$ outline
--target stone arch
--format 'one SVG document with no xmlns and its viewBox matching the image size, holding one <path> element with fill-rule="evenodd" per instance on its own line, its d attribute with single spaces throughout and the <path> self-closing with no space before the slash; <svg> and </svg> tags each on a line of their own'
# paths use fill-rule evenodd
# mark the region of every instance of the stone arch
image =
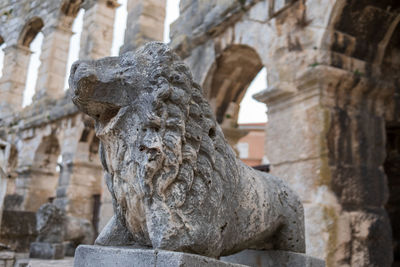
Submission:
<svg viewBox="0 0 400 267">
<path fill-rule="evenodd" d="M 57 169 L 58 163 L 57 161 L 60 154 L 60 147 L 58 139 L 54 134 L 42 138 L 41 142 L 35 152 L 33 163 L 30 169 L 29 181 L 27 181 L 29 185 L 27 194 L 25 198 L 25 210 L 30 211 L 37 211 L 41 205 L 55 198 L 59 175 Z"/>
<path fill-rule="evenodd" d="M 33 17 L 26 23 L 21 32 L 18 41 L 18 45 L 21 51 L 19 54 L 24 55 L 25 71 L 26 78 L 25 80 L 23 93 L 22 106 L 29 104 L 33 95 L 34 86 L 36 83 L 38 76 L 37 71 L 37 67 L 33 65 L 38 61 L 41 51 L 41 41 L 43 36 L 41 32 L 42 32 L 44 25 L 43 20 L 39 17 Z M 35 47 L 32 52 L 32 45 L 40 47 L 38 48 Z M 35 58 L 33 61 L 31 53 L 34 53 L 33 57 Z M 28 81 L 35 81 L 33 82 L 28 83 Z M 24 53 L 22 49 L 25 49 Z M 36 40 L 36 42 L 33 41 Z"/>
<path fill-rule="evenodd" d="M 42 138 L 42 140 L 35 153 L 34 161 L 32 167 L 35 168 L 40 168 L 41 170 L 45 170 L 49 172 L 53 172 L 56 170 L 57 160 L 60 150 L 60 148 L 58 140 L 54 135 L 50 135 Z"/>
<path fill-rule="evenodd" d="M 73 34 L 70 38 L 69 43 L 68 59 L 67 62 L 65 78 L 64 83 L 64 90 L 65 90 L 69 87 L 68 83 L 68 79 L 70 72 L 71 67 L 73 63 L 79 59 L 80 45 L 80 41 L 83 30 L 83 20 L 85 12 L 85 8 L 79 8 L 76 13 L 75 11 L 74 11 L 71 18 L 73 18 L 72 24 L 71 26 L 71 30 Z"/>
<path fill-rule="evenodd" d="M 216 59 L 214 68 L 210 76 L 206 78 L 206 83 L 209 83 L 204 93 L 210 101 L 212 105 L 219 123 L 223 123 L 227 111 L 231 103 L 239 104 L 251 82 L 263 66 L 261 59 L 256 51 L 251 47 L 244 45 L 230 45 Z M 238 110 L 236 110 L 230 116 L 234 117 L 237 116 Z"/>
<path fill-rule="evenodd" d="M 38 17 L 30 18 L 19 34 L 18 41 L 17 39 L 15 44 L 13 41 L 9 41 L 7 48 L 4 51 L 4 64 L 2 72 L 2 82 L 0 88 L 1 93 L 0 106 L 1 114 L 8 115 L 13 112 L 21 109 L 22 107 L 28 72 L 29 65 L 32 52 L 31 52 L 30 47 L 31 43 L 42 29 L 44 25 L 43 20 Z"/>
<path fill-rule="evenodd" d="M 34 17 L 29 20 L 25 25 L 21 32 L 18 42 L 18 44 L 24 47 L 29 48 L 29 47 L 31 43 L 37 35 L 42 29 L 44 25 L 44 24 L 42 19 L 38 17 Z"/>
<path fill-rule="evenodd" d="M 329 167 L 329 185 L 342 209 L 336 213 L 339 219 L 352 221 L 346 225 L 351 233 L 356 233 L 363 227 L 368 230 L 362 238 L 354 234 L 349 235 L 346 239 L 351 240 L 348 244 L 353 253 L 348 260 L 357 266 L 357 259 L 369 257 L 368 261 L 360 265 L 391 265 L 391 238 L 390 222 L 385 207 L 392 186 L 388 175 L 384 173 L 385 159 L 388 154 L 386 146 L 393 150 L 398 149 L 390 140 L 398 139 L 398 124 L 392 122 L 396 103 L 400 103 L 395 91 L 400 59 L 399 17 L 400 3 L 396 1 L 357 1 L 350 1 L 337 1 L 326 38 L 331 59 L 330 64 L 333 68 L 325 69 L 327 79 L 337 76 L 341 83 L 335 83 L 335 92 L 328 93 L 334 86 L 325 88 L 326 97 L 324 105 L 329 108 L 330 115 L 326 138 Z M 339 235 L 333 246 L 343 246 L 347 241 Z M 366 251 L 357 251 L 353 246 L 357 243 L 362 244 Z M 336 258 L 343 257 L 337 249 L 334 254 Z M 337 224 L 338 232 L 346 224 Z M 380 236 L 378 240 L 372 240 L 376 236 Z M 328 254 L 328 260 L 334 260 Z"/>
<path fill-rule="evenodd" d="M 379 1 L 357 0 L 349 1 L 336 1 L 329 27 L 333 31 L 329 31 L 325 39 L 328 45 L 328 49 L 333 52 L 331 62 L 332 66 L 345 69 L 352 68 L 357 68 L 357 71 L 362 72 L 367 75 L 377 74 L 381 74 L 380 68 L 388 42 L 392 35 L 394 30 L 399 22 L 400 18 L 398 11 L 400 7 L 400 2 L 393 0 Z M 364 64 L 350 62 L 346 57 L 362 61 Z M 350 69 L 352 72 L 356 69 Z"/>
<path fill-rule="evenodd" d="M 61 5 L 61 13 L 65 15 L 66 16 L 75 18 L 80 10 L 81 8 L 81 6 L 84 1 L 80 0 L 64 0 Z"/>
<path fill-rule="evenodd" d="M 204 94 L 209 101 L 219 124 L 220 124 L 229 143 L 235 150 L 239 140 L 249 132 L 239 129 L 238 124 L 238 117 L 241 103 L 248 88 L 263 67 L 262 61 L 259 55 L 255 49 L 247 45 L 239 44 L 232 44 L 225 47 L 215 59 L 215 61 L 211 66 L 203 83 Z"/>
</svg>

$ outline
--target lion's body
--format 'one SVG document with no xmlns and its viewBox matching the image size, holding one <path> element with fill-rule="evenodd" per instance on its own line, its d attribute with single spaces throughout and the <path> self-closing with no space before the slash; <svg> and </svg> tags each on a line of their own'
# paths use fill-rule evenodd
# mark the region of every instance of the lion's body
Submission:
<svg viewBox="0 0 400 267">
<path fill-rule="evenodd" d="M 115 213 L 114 217 L 95 242 L 104 245 L 124 245 L 133 244 L 171 250 L 189 252 L 215 257 L 229 254 L 246 248 L 267 249 L 272 247 L 304 253 L 304 233 L 303 210 L 297 196 L 278 178 L 254 170 L 246 166 L 240 161 L 226 141 L 199 86 L 193 82 L 189 69 L 164 44 L 151 43 L 134 53 L 128 53 L 118 58 L 107 58 L 99 61 L 79 62 L 72 67 L 70 82 L 75 94 L 73 99 L 78 108 L 96 119 L 96 133 L 101 141 L 101 155 L 108 187 L 113 197 Z"/>
</svg>

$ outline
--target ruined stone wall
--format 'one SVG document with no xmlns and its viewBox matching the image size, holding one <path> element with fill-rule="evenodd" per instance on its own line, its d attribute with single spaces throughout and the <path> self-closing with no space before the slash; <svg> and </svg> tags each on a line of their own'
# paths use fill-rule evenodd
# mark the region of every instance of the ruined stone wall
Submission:
<svg viewBox="0 0 400 267">
<path fill-rule="evenodd" d="M 202 85 L 216 111 L 220 110 L 222 115 L 232 103 L 239 103 L 241 91 L 246 89 L 247 80 L 251 80 L 263 65 L 267 68 L 268 88 L 255 97 L 268 105 L 268 122 L 266 130 L 266 154 L 271 163 L 271 172 L 287 180 L 301 196 L 305 207 L 307 254 L 325 258 L 328 266 L 348 265 L 361 266 L 389 266 L 393 256 L 391 227 L 385 207 L 388 197 L 388 188 L 383 166 L 386 154 L 386 129 L 391 125 L 398 125 L 399 89 L 399 5 L 394 1 L 301 1 L 221 1 L 217 2 L 181 1 L 181 16 L 172 26 L 172 44 L 193 70 L 195 79 Z M 226 62 L 229 62 L 230 71 L 226 72 Z M 236 83 L 242 83 L 240 90 L 235 87 Z"/>
</svg>

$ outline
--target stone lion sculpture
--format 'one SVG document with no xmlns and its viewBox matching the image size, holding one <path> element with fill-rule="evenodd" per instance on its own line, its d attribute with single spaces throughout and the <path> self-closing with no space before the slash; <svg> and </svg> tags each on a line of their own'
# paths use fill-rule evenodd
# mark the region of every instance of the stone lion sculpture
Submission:
<svg viewBox="0 0 400 267">
<path fill-rule="evenodd" d="M 119 57 L 110 57 L 94 61 L 78 61 L 72 67 L 69 82 L 73 92 L 73 101 L 80 110 L 94 118 L 96 134 L 101 141 L 100 154 L 108 188 L 112 195 L 115 215 L 96 239 L 97 245 L 132 245 L 192 253 L 214 257 L 228 255 L 247 248 L 258 249 L 274 249 L 305 252 L 303 208 L 296 194 L 285 185 L 283 181 L 271 175 L 254 170 L 241 162 L 227 143 L 207 101 L 203 96 L 201 87 L 193 81 L 190 70 L 166 44 L 151 42 L 134 52 L 129 52 Z"/>
</svg>

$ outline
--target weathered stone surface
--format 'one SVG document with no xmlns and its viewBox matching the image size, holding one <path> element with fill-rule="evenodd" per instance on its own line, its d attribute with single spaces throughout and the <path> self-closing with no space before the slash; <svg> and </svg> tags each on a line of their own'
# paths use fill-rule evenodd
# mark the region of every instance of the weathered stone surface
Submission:
<svg viewBox="0 0 400 267">
<path fill-rule="evenodd" d="M 183 3 L 180 6 L 181 12 L 180 16 L 171 26 L 171 30 L 170 34 L 171 38 L 171 46 L 181 55 L 188 55 L 188 50 L 199 44 L 207 40 L 206 35 L 216 35 L 222 31 L 225 27 L 235 21 L 239 20 L 242 15 L 246 12 L 243 12 L 260 1 L 258 0 L 245 0 L 241 1 L 229 0 L 221 0 L 216 3 L 212 1 L 192 1 L 191 5 Z"/>
<path fill-rule="evenodd" d="M 14 266 L 15 258 L 15 252 L 11 251 L 0 251 L 0 267 L 12 267 Z"/>
<path fill-rule="evenodd" d="M 139 245 L 216 257 L 233 253 L 247 248 L 266 249 L 278 249 L 299 252 L 305 252 L 303 208 L 297 196 L 278 178 L 251 169 L 236 158 L 234 152 L 226 142 L 222 132 L 207 102 L 202 95 L 201 89 L 192 79 L 190 71 L 166 45 L 154 42 L 148 44 L 134 53 L 126 53 L 120 57 L 108 58 L 97 61 L 81 61 L 74 64 L 71 70 L 70 86 L 74 91 L 73 101 L 82 111 L 96 119 L 96 133 L 101 141 L 100 152 L 108 186 L 114 201 L 115 215 L 95 242 L 102 245 Z"/>
<path fill-rule="evenodd" d="M 111 267 L 116 266 L 120 267 L 131 266 L 159 266 L 161 267 L 172 266 L 176 267 L 181 266 L 199 266 L 220 267 L 249 266 L 256 267 L 260 266 L 267 267 L 281 266 L 302 267 L 324 267 L 325 265 L 323 260 L 310 257 L 304 254 L 282 251 L 266 251 L 246 250 L 231 256 L 223 257 L 218 260 L 192 254 L 161 250 L 141 249 L 129 247 L 107 247 L 82 245 L 78 247 L 75 257 L 74 267 L 98 266 L 100 267 L 104 266 Z"/>
<path fill-rule="evenodd" d="M 112 247 L 90 246 L 81 245 L 78 248 L 75 256 L 74 267 L 87 267 L 91 266 L 106 267 L 128 267 L 132 266 L 143 267 L 153 266 L 158 267 L 172 266 L 176 267 L 183 266 L 225 267 L 239 267 L 243 265 L 229 263 L 202 256 L 186 253 L 147 249 L 140 249 L 128 247 Z"/>
<path fill-rule="evenodd" d="M 31 212 L 15 211 L 10 211 L 4 210 L 3 213 L 2 223 L 0 231 L 0 242 L 4 243 L 11 247 L 14 250 L 18 252 L 25 252 L 29 250 L 30 243 L 34 241 L 37 235 L 36 226 L 36 222 L 35 213 Z"/>
<path fill-rule="evenodd" d="M 42 205 L 36 214 L 36 225 L 38 234 L 37 241 L 38 242 L 57 243 L 61 243 L 63 240 L 64 230 L 65 214 L 57 207 L 53 204 L 49 203 L 45 203 L 47 204 Z"/>
<path fill-rule="evenodd" d="M 166 0 L 130 0 L 127 2 L 128 16 L 133 18 L 127 21 L 127 27 L 125 33 L 125 40 L 124 45 L 120 49 L 121 53 L 129 51 L 133 51 L 146 43 L 150 41 L 162 41 L 163 39 L 165 15 L 166 13 Z"/>
<path fill-rule="evenodd" d="M 325 263 L 323 260 L 312 257 L 305 254 L 296 253 L 284 251 L 268 251 L 250 250 L 246 250 L 236 254 L 220 258 L 220 260 L 227 262 L 242 264 L 248 266 L 252 266 L 256 267 L 260 266 L 267 267 L 281 266 L 300 267 L 324 267 Z"/>
<path fill-rule="evenodd" d="M 64 258 L 64 247 L 62 243 L 37 242 L 32 242 L 30 248 L 30 252 L 29 257 L 33 258 L 50 259 L 60 259 Z"/>
<path fill-rule="evenodd" d="M 78 244 L 91 244 L 94 238 L 94 234 L 92 226 L 87 220 L 66 215 L 64 211 L 60 209 L 55 205 L 51 203 L 45 203 L 36 214 L 36 223 L 38 235 L 36 242 L 31 244 L 30 249 L 30 254 L 32 258 L 55 259 L 61 259 L 64 255 L 64 247 L 66 248 L 65 251 L 68 255 L 73 255 L 75 249 Z"/>
<path fill-rule="evenodd" d="M 47 203 L 40 207 L 36 214 L 36 228 L 38 235 L 36 242 L 31 243 L 30 248 L 30 258 L 55 259 L 60 259 L 64 257 L 64 247 L 62 243 L 63 241 L 64 235 L 65 213 L 53 204 Z"/>
<path fill-rule="evenodd" d="M 74 259 L 71 257 L 67 257 L 69 258 L 53 260 L 39 259 L 31 259 L 33 258 L 27 259 L 23 259 L 16 261 L 16 263 L 14 267 L 27 267 L 25 266 L 34 267 L 73 267 L 73 265 Z"/>
</svg>

